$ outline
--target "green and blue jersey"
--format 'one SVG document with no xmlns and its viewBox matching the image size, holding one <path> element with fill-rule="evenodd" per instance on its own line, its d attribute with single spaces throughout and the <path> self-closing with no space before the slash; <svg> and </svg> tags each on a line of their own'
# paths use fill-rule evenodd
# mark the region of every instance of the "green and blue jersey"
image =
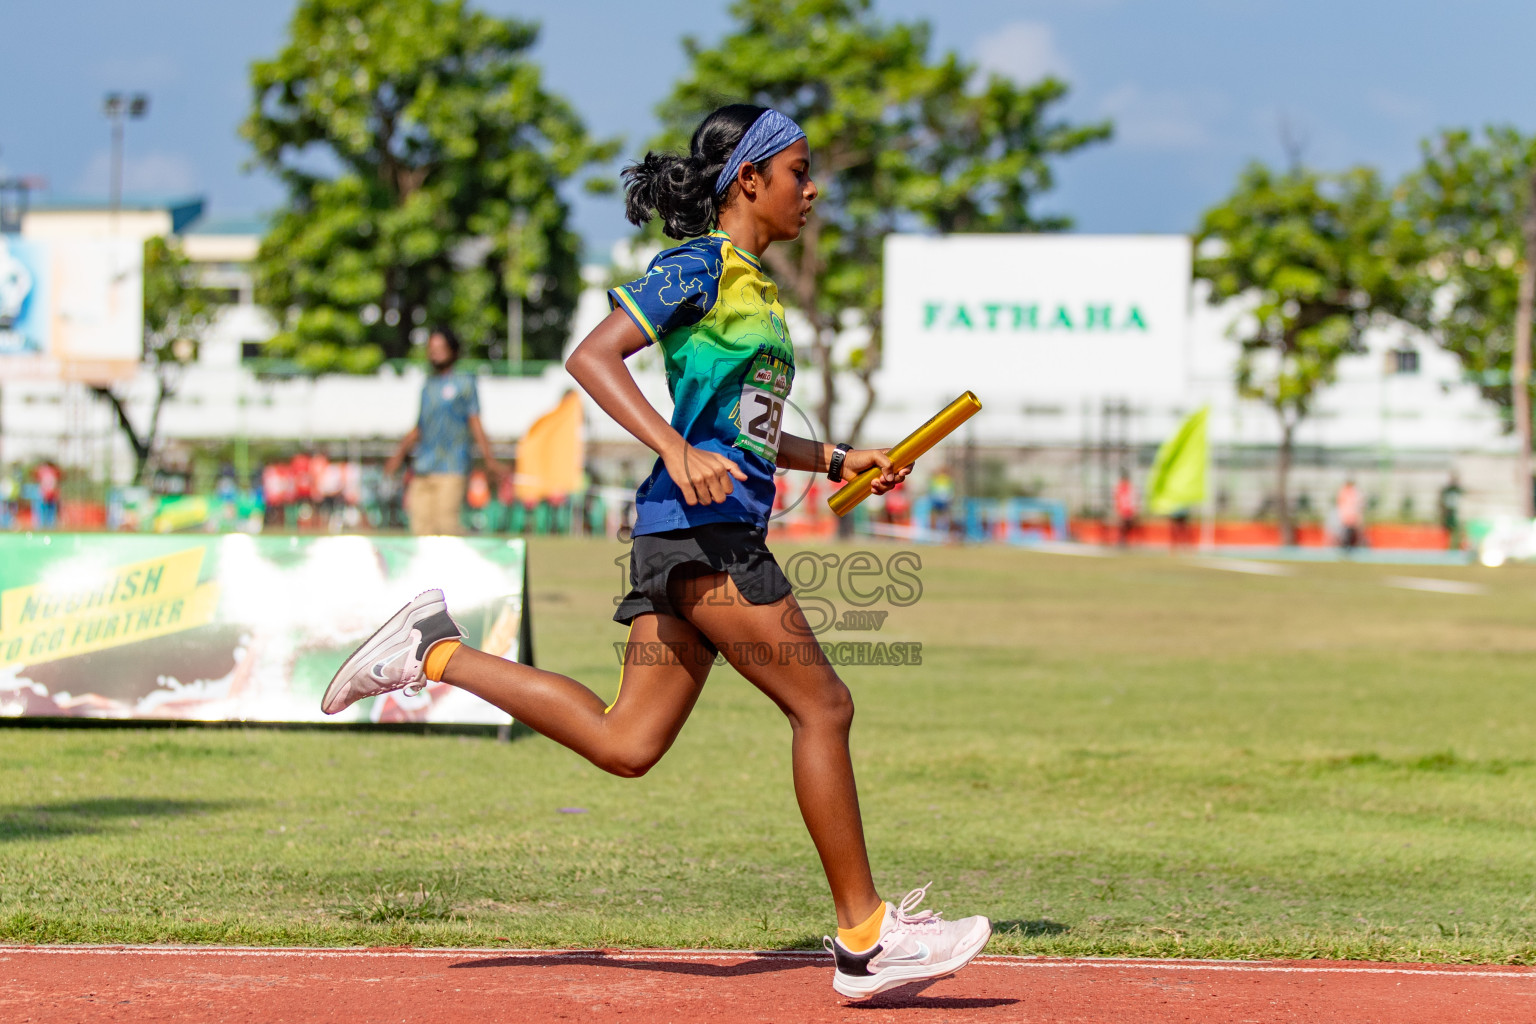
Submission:
<svg viewBox="0 0 1536 1024">
<path fill-rule="evenodd" d="M 717 231 L 659 254 L 642 278 L 609 291 L 610 304 L 625 311 L 650 341 L 662 348 L 669 391 L 674 404 L 671 424 L 692 447 L 721 454 L 739 464 L 748 482 L 733 481 L 734 489 L 724 502 L 689 506 L 659 458 L 637 492 L 637 535 L 718 522 L 749 522 L 765 527 L 775 498 L 774 473 L 785 403 L 793 382 L 794 358 L 775 284 L 763 274 L 759 258 L 735 247 L 724 233 Z"/>
<path fill-rule="evenodd" d="M 475 376 L 458 371 L 429 375 L 423 386 L 417 426 L 420 432 L 413 456 L 413 470 L 417 475 L 439 474 L 467 474 L 471 463 L 469 418 L 480 413 Z"/>
</svg>

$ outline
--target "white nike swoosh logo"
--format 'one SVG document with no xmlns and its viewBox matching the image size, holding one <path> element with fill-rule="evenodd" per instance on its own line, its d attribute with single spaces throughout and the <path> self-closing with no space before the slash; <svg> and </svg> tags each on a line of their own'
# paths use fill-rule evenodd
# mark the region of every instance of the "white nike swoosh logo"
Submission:
<svg viewBox="0 0 1536 1024">
<path fill-rule="evenodd" d="M 372 678 L 379 682 L 390 682 L 387 673 L 392 662 L 396 662 L 404 657 L 405 652 L 399 651 L 389 658 L 375 663 L 369 673 Z"/>
<path fill-rule="evenodd" d="M 919 942 L 917 952 L 884 958 L 880 963 L 881 968 L 892 965 L 903 965 L 911 963 L 920 963 L 927 960 L 930 954 L 930 950 L 926 945 Z"/>
</svg>

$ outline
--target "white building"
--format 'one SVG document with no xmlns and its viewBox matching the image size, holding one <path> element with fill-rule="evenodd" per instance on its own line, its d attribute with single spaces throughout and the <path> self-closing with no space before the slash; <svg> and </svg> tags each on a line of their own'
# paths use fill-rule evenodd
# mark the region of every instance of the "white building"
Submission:
<svg viewBox="0 0 1536 1024">
<path fill-rule="evenodd" d="M 1274 492 L 1273 467 L 1281 430 L 1273 410 L 1237 396 L 1234 380 L 1239 348 L 1228 332 L 1243 312 L 1239 303 L 1210 307 L 1203 282 L 1191 282 L 1191 243 L 1185 236 L 892 236 L 886 244 L 885 352 L 880 405 L 871 422 L 870 438 L 897 436 L 967 387 L 983 398 L 984 408 L 966 427 L 967 439 L 1018 484 L 1042 481 L 1048 494 L 1073 497 L 1074 507 L 1104 505 L 1119 468 L 1147 467 L 1157 444 L 1173 432 L 1181 418 L 1207 404 L 1220 493 L 1231 515 L 1253 515 Z M 1497 411 L 1463 378 L 1458 360 L 1404 324 L 1369 330 L 1364 353 L 1341 360 L 1336 383 L 1324 389 L 1295 436 L 1297 460 L 1292 493 L 1319 509 L 1348 475 L 1356 478 L 1384 516 L 1432 514 L 1439 487 L 1456 471 L 1476 513 L 1514 509 L 1513 438 L 1503 433 Z"/>
</svg>

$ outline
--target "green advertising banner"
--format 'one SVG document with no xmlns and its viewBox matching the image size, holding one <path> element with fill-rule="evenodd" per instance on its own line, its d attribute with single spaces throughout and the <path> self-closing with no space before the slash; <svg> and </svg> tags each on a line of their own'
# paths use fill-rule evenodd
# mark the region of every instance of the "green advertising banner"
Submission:
<svg viewBox="0 0 1536 1024">
<path fill-rule="evenodd" d="M 507 724 L 508 715 L 455 687 L 435 683 L 413 698 L 399 692 L 361 701 L 339 716 L 325 716 L 318 707 L 324 688 L 347 656 L 401 606 L 424 589 L 442 588 L 471 645 L 510 660 L 532 664 L 531 633 L 526 608 L 526 549 L 522 539 L 430 537 L 66 534 L 0 534 L 0 717 L 73 717 L 218 721 Z"/>
</svg>

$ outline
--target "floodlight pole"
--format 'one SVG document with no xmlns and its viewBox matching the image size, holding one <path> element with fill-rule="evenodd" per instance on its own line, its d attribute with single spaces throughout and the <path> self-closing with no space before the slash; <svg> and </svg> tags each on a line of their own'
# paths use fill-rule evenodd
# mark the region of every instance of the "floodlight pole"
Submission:
<svg viewBox="0 0 1536 1024">
<path fill-rule="evenodd" d="M 111 143 L 109 197 L 109 208 L 115 225 L 121 204 L 121 180 L 122 154 L 124 137 L 123 120 L 119 110 L 120 104 L 114 105 L 109 98 L 108 105 L 108 113 L 111 123 Z"/>
<path fill-rule="evenodd" d="M 146 115 L 149 101 L 147 94 L 135 93 L 129 98 L 118 92 L 111 92 L 104 97 L 103 110 L 111 125 L 110 184 L 110 210 L 113 233 L 116 232 L 122 197 L 122 176 L 124 137 L 124 123 L 126 118 L 140 119 Z"/>
</svg>

